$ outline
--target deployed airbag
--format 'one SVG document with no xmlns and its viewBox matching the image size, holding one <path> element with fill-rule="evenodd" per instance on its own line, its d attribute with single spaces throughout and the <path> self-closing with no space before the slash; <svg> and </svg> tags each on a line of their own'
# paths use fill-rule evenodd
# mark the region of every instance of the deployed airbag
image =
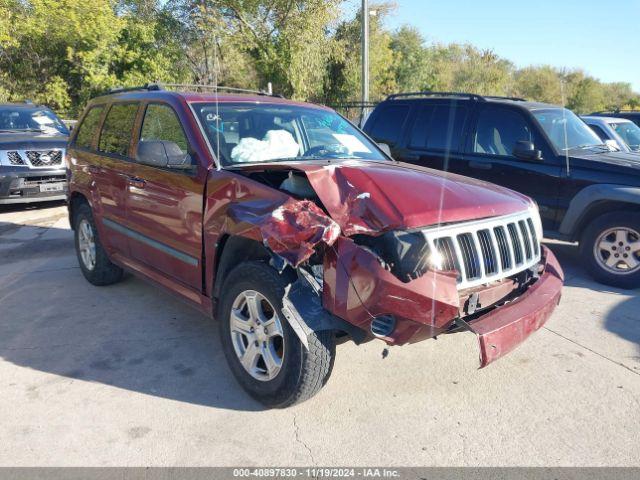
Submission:
<svg viewBox="0 0 640 480">
<path fill-rule="evenodd" d="M 262 162 L 275 159 L 296 157 L 300 151 L 300 147 L 291 134 L 285 130 L 269 130 L 262 140 L 251 137 L 245 137 L 232 149 L 231 158 L 234 163 L 249 163 Z"/>
</svg>

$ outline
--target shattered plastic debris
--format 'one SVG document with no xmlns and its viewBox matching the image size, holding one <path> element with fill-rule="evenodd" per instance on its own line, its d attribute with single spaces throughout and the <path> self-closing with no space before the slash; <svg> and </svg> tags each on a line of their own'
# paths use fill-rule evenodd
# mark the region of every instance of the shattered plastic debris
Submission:
<svg viewBox="0 0 640 480">
<path fill-rule="evenodd" d="M 264 243 L 272 252 L 278 255 L 295 267 L 308 259 L 313 255 L 315 247 L 322 243 L 331 246 L 337 239 L 340 234 L 340 227 L 331 219 L 312 201 L 289 198 L 279 206 L 264 202 L 248 202 L 232 205 L 227 213 L 235 220 L 250 224 L 257 228 Z"/>
</svg>

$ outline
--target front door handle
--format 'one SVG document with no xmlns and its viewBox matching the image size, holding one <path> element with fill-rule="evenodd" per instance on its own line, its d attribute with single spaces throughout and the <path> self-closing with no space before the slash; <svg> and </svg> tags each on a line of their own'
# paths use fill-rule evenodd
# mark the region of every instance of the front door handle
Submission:
<svg viewBox="0 0 640 480">
<path fill-rule="evenodd" d="M 421 159 L 420 155 L 412 154 L 408 154 L 403 157 L 408 161 L 417 161 Z"/>
<path fill-rule="evenodd" d="M 491 163 L 476 161 L 469 161 L 469 167 L 471 168 L 483 170 L 488 170 L 492 169 L 492 165 Z"/>
<path fill-rule="evenodd" d="M 128 177 L 128 184 L 131 186 L 142 189 L 145 188 L 146 182 L 144 179 L 137 177 Z"/>
</svg>

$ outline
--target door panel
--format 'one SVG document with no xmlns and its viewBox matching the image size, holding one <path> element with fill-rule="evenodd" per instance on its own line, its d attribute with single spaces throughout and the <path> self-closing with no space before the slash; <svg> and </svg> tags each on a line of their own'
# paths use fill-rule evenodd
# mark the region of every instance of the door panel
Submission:
<svg viewBox="0 0 640 480">
<path fill-rule="evenodd" d="M 202 218 L 204 183 L 201 175 L 195 176 L 188 172 L 141 164 L 138 160 L 133 166 L 127 182 L 127 213 L 129 228 L 133 231 L 130 242 L 132 258 L 144 263 L 171 278 L 200 291 L 202 287 Z M 187 139 L 178 117 L 170 105 L 153 103 L 146 107 L 140 130 L 140 141 L 160 141 L 171 142 L 187 156 L 189 151 Z"/>
<path fill-rule="evenodd" d="M 127 187 L 128 196 L 127 205 L 129 226 L 134 232 L 130 241 L 132 257 L 191 287 L 200 290 L 202 281 L 201 273 L 202 237 L 202 204 L 203 186 L 200 181 L 183 173 L 167 171 L 144 165 L 135 165 Z"/>
<path fill-rule="evenodd" d="M 557 228 L 559 187 L 562 168 L 557 162 L 555 157 L 540 135 L 535 125 L 521 113 L 513 109 L 492 105 L 481 107 L 468 143 L 464 161 L 458 173 L 501 185 L 531 197 L 538 203 L 544 227 L 548 229 Z M 537 148 L 543 151 L 543 161 L 529 161 L 516 158 L 512 153 L 515 143 L 520 140 L 533 141 Z"/>
</svg>

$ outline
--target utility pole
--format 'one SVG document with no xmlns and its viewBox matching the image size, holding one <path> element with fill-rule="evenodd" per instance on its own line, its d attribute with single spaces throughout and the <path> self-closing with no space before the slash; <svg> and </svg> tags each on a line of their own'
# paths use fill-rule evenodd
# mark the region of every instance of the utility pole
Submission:
<svg viewBox="0 0 640 480">
<path fill-rule="evenodd" d="M 362 102 L 369 102 L 369 11 L 368 0 L 362 0 L 362 35 L 361 58 L 362 70 Z"/>
</svg>

